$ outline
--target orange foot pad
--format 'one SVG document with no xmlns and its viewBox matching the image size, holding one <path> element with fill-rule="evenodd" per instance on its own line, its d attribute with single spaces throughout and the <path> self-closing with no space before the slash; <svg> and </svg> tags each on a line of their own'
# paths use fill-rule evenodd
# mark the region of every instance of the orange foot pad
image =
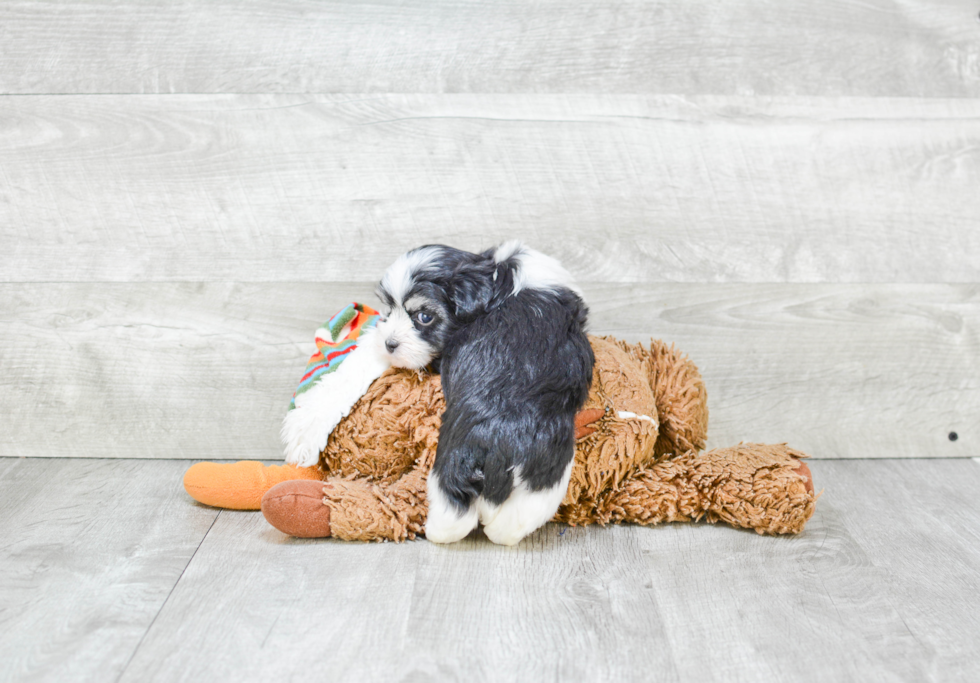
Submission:
<svg viewBox="0 0 980 683">
<path fill-rule="evenodd" d="M 331 533 L 330 522 L 330 508 L 323 503 L 324 485 L 323 481 L 296 480 L 282 482 L 269 489 L 261 499 L 261 510 L 266 519 L 273 527 L 286 534 L 297 537 L 306 538 L 330 537 Z"/>
</svg>

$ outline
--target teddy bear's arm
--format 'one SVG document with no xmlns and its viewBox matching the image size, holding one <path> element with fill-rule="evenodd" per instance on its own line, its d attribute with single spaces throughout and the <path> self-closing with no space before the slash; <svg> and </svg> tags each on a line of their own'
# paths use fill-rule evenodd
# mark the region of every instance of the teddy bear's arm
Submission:
<svg viewBox="0 0 980 683">
<path fill-rule="evenodd" d="M 323 375 L 315 386 L 296 396 L 294 408 L 287 412 L 282 424 L 280 435 L 284 445 L 285 463 L 299 467 L 311 467 L 317 464 L 333 430 L 367 392 L 375 380 L 390 367 L 390 360 L 380 349 L 380 341 L 373 328 L 367 330 L 360 338 L 357 345 L 335 372 Z"/>
</svg>

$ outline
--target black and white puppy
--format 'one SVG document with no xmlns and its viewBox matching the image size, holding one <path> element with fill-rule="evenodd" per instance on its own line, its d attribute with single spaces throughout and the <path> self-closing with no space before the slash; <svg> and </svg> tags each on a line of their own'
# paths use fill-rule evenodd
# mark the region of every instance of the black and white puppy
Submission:
<svg viewBox="0 0 980 683">
<path fill-rule="evenodd" d="M 595 359 L 585 331 L 588 310 L 569 273 L 554 259 L 513 241 L 477 255 L 442 245 L 427 245 L 404 254 L 386 271 L 377 291 L 387 313 L 376 329 L 394 366 L 419 369 L 431 364 L 440 372 L 446 402 L 434 466 L 427 479 L 428 511 L 425 536 L 441 544 L 461 540 L 481 522 L 491 541 L 512 546 L 553 517 L 567 490 L 574 457 L 574 416 L 587 399 Z"/>
</svg>

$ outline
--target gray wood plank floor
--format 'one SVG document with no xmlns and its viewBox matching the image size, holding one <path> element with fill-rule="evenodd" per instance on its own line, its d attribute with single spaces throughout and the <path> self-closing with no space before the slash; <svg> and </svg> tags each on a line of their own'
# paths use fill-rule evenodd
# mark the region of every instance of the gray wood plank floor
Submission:
<svg viewBox="0 0 980 683">
<path fill-rule="evenodd" d="M 5 530 L 0 570 L 0 680 L 430 680 L 681 681 L 970 680 L 980 676 L 977 577 L 980 573 L 980 464 L 970 459 L 813 462 L 812 470 L 823 497 L 802 536 L 770 539 L 718 525 L 570 528 L 548 525 L 514 549 L 491 545 L 479 532 L 459 544 L 442 548 L 422 540 L 399 545 L 289 539 L 269 527 L 258 513 L 218 512 L 192 502 L 180 489 L 180 461 L 63 461 L 0 458 L 0 522 Z"/>
<path fill-rule="evenodd" d="M 0 455 L 56 457 L 144 457 L 209 459 L 270 459 L 282 456 L 277 429 L 310 353 L 314 328 L 349 301 L 376 302 L 370 284 L 226 283 L 51 283 L 0 284 L 0 410 L 7 424 L 0 434 Z M 730 446 L 742 441 L 789 442 L 817 458 L 960 457 L 980 454 L 980 285 L 723 284 L 668 284 L 628 285 L 584 283 L 594 332 L 641 343 L 654 336 L 678 344 L 701 368 L 709 392 L 709 446 Z"/>
<path fill-rule="evenodd" d="M 1 458 L 0 463 L 0 647 L 0 680 L 95 681 L 113 680 L 119 676 L 218 515 L 217 510 L 189 503 L 179 483 L 186 464 L 170 461 L 49 460 Z"/>
</svg>

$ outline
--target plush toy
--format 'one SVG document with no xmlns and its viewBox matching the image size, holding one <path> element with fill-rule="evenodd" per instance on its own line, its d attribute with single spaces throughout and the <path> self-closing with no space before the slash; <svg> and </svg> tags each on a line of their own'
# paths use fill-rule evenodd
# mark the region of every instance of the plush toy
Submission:
<svg viewBox="0 0 980 683">
<path fill-rule="evenodd" d="M 621 523 L 651 524 L 692 520 L 722 521 L 763 534 L 799 533 L 814 511 L 815 496 L 809 469 L 801 460 L 807 456 L 785 445 L 746 444 L 703 452 L 708 416 L 705 387 L 695 365 L 673 348 L 655 340 L 648 346 L 628 344 L 608 337 L 591 337 L 596 360 L 590 397 L 576 420 L 576 456 L 568 492 L 553 521 L 574 525 Z M 202 503 L 236 509 L 262 509 L 271 525 L 288 534 L 303 537 L 332 537 L 348 540 L 406 540 L 424 534 L 426 511 L 426 476 L 433 463 L 444 400 L 438 375 L 389 368 L 380 375 L 331 433 L 316 467 L 268 466 L 253 462 L 196 464 L 189 469 L 183 482 L 190 495 Z"/>
</svg>

